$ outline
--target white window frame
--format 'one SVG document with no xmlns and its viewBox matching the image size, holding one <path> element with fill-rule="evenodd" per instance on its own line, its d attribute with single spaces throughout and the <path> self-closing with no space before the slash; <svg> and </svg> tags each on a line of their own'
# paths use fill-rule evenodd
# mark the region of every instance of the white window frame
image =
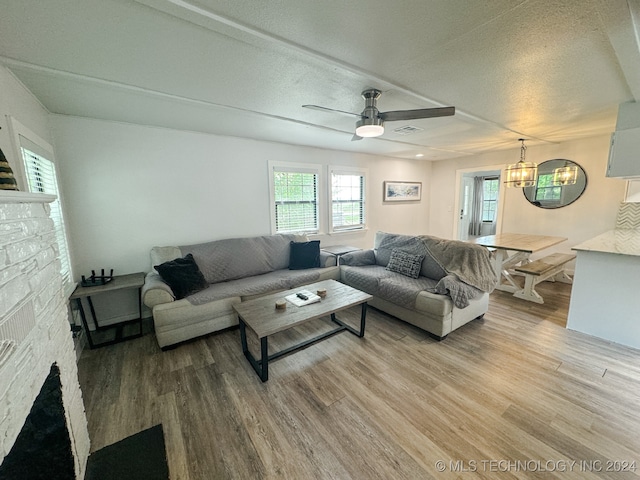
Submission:
<svg viewBox="0 0 640 480">
<path fill-rule="evenodd" d="M 271 230 L 272 234 L 285 233 L 291 233 L 311 235 L 321 234 L 324 230 L 324 220 L 323 222 L 326 201 L 324 174 L 322 165 L 316 164 L 309 164 L 293 162 L 268 161 L 269 179 L 269 205 L 271 221 Z M 316 207 L 317 209 L 317 229 L 306 231 L 284 231 L 278 232 L 276 226 L 275 190 L 274 175 L 275 172 L 289 172 L 312 173 L 318 176 L 316 185 L 317 189 Z"/>
<path fill-rule="evenodd" d="M 485 199 L 483 194 L 481 221 L 484 222 L 495 223 L 496 219 L 499 197 L 499 187 L 500 179 L 497 175 L 483 178 L 483 193 L 484 195 L 484 190 L 485 182 L 491 181 L 495 181 L 498 186 L 498 190 L 496 193 L 496 199 Z M 485 219 L 485 206 L 489 203 L 494 203 L 493 214 L 494 214 L 492 219 Z"/>
<path fill-rule="evenodd" d="M 368 211 L 367 207 L 368 189 L 368 169 L 364 168 L 337 166 L 330 166 L 328 177 L 328 194 L 330 198 L 328 203 L 329 231 L 332 234 L 336 234 L 353 232 L 367 230 L 367 225 Z M 333 175 L 351 175 L 363 177 L 364 184 L 362 201 L 363 203 L 363 215 L 364 219 L 362 224 L 347 227 L 333 226 Z"/>
<path fill-rule="evenodd" d="M 54 222 L 58 250 L 57 254 L 60 261 L 64 293 L 66 297 L 70 296 L 75 288 L 74 280 L 70 255 L 69 236 L 63 208 L 62 195 L 58 179 L 60 178 L 53 147 L 47 142 L 11 116 L 7 116 L 16 160 L 15 171 L 18 184 L 21 190 L 36 193 L 54 194 L 57 198 L 51 204 L 51 217 Z M 54 185 L 54 191 L 43 192 L 39 190 L 34 191 L 29 188 L 28 176 L 25 164 L 26 160 L 23 153 L 23 149 L 27 150 L 44 159 L 51 162 Z"/>
</svg>

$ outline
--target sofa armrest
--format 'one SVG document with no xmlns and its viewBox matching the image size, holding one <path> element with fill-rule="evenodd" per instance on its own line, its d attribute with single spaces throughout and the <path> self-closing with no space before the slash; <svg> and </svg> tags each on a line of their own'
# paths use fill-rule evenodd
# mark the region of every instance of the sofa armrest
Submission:
<svg viewBox="0 0 640 480">
<path fill-rule="evenodd" d="M 375 265 L 376 261 L 375 252 L 370 249 L 368 250 L 359 250 L 342 255 L 340 262 L 343 265 L 352 266 L 356 266 Z"/>
<path fill-rule="evenodd" d="M 320 253 L 320 266 L 324 268 L 327 267 L 332 267 L 337 265 L 337 257 L 334 255 L 327 252 L 325 252 L 321 250 Z"/>
<path fill-rule="evenodd" d="M 157 272 L 153 271 L 147 274 L 145 278 L 145 282 L 142 288 L 142 296 L 143 302 L 147 307 L 152 308 L 157 305 L 175 301 L 175 296 L 170 287 L 161 277 Z"/>
</svg>

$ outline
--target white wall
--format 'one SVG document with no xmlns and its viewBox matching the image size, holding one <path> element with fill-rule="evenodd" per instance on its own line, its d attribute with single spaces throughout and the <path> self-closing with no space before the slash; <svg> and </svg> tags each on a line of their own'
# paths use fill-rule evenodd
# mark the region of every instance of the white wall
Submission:
<svg viewBox="0 0 640 480">
<path fill-rule="evenodd" d="M 46 141 L 51 144 L 52 140 L 49 128 L 48 112 L 24 86 L 4 67 L 0 65 L 0 147 L 16 175 L 18 161 L 21 161 L 14 149 L 11 138 L 9 124 L 7 116 L 11 116 Z"/>
<path fill-rule="evenodd" d="M 501 232 L 527 233 L 568 237 L 568 241 L 544 252 L 559 251 L 571 252 L 569 248 L 613 228 L 619 204 L 624 199 L 627 181 L 604 177 L 609 151 L 609 136 L 600 136 L 564 143 L 539 146 L 528 146 L 526 159 L 537 163 L 556 158 L 569 159 L 579 164 L 586 171 L 588 182 L 584 193 L 574 204 L 558 209 L 541 209 L 530 204 L 518 188 L 503 188 L 505 197 Z M 493 165 L 505 165 L 516 162 L 519 158 L 519 148 L 512 150 L 493 152 L 470 158 L 440 161 L 432 163 L 430 214 L 430 229 L 433 235 L 452 239 L 455 218 L 454 211 L 456 170 Z"/>
<path fill-rule="evenodd" d="M 323 245 L 348 244 L 370 249 L 376 229 L 403 233 L 427 233 L 429 222 L 429 162 L 398 159 L 171 130 L 71 117 L 52 115 L 51 120 L 69 224 L 72 259 L 76 278 L 97 268 L 112 268 L 119 274 L 150 270 L 149 249 L 155 245 L 183 245 L 223 238 L 270 234 L 269 188 L 267 164 L 269 160 L 364 167 L 369 170 L 368 232 L 320 236 Z M 383 180 L 407 180 L 424 182 L 423 201 L 416 203 L 382 204 L 382 184 Z"/>
</svg>

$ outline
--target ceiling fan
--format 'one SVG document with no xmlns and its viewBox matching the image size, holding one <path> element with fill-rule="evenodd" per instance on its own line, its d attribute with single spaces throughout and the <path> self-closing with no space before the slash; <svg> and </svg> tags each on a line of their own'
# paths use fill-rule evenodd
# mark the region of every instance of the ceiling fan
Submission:
<svg viewBox="0 0 640 480">
<path fill-rule="evenodd" d="M 356 130 L 352 140 L 359 140 L 365 137 L 376 137 L 384 134 L 384 121 L 393 121 L 410 120 L 455 115 L 455 107 L 447 107 L 381 112 L 376 108 L 376 103 L 382 92 L 372 88 L 363 91 L 361 95 L 365 100 L 365 108 L 360 114 L 314 105 L 303 105 L 303 107 L 324 111 L 335 112 L 355 116 L 361 118 L 356 123 Z"/>
</svg>

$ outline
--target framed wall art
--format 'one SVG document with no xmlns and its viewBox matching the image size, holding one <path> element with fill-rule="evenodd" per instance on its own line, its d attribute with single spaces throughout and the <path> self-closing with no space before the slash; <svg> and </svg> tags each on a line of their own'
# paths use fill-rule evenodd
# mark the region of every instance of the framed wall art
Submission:
<svg viewBox="0 0 640 480">
<path fill-rule="evenodd" d="M 422 186 L 422 182 L 410 182 L 384 181 L 384 195 L 383 200 L 386 202 L 411 201 L 421 201 Z"/>
</svg>

